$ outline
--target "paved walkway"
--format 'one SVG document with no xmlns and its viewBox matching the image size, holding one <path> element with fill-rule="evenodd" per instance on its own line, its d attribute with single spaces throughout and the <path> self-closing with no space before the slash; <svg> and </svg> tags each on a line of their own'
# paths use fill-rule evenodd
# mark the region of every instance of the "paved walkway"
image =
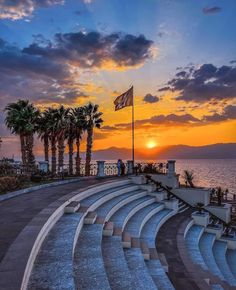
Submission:
<svg viewBox="0 0 236 290">
<path fill-rule="evenodd" d="M 72 183 L 50 187 L 43 189 L 38 190 L 30 193 L 26 193 L 11 199 L 0 202 L 0 263 L 3 258 L 9 247 L 19 234 L 22 230 L 32 219 L 36 215 L 44 208 L 64 195 L 69 193 L 75 190 L 82 189 L 92 185 L 102 183 L 112 178 L 111 177 L 99 179 L 95 178 L 79 181 Z"/>
<path fill-rule="evenodd" d="M 181 224 L 187 220 L 191 213 L 191 209 L 184 212 L 184 213 L 176 215 L 169 219 L 161 228 L 158 233 L 156 243 L 156 248 L 159 253 L 164 253 L 169 267 L 169 271 L 168 275 L 176 290 L 181 290 L 185 289 L 192 290 L 198 290 L 199 288 L 192 279 L 189 274 L 184 264 L 181 259 L 177 246 L 177 240 L 178 230 Z"/>
</svg>

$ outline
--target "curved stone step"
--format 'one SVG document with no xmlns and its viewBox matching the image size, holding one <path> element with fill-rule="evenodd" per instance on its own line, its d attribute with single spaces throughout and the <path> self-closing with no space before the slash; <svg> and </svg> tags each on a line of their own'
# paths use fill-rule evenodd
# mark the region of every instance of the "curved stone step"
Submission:
<svg viewBox="0 0 236 290">
<path fill-rule="evenodd" d="M 188 252 L 191 258 L 193 263 L 198 265 L 202 267 L 204 270 L 208 270 L 208 268 L 201 254 L 199 247 L 199 241 L 204 230 L 204 227 L 197 225 L 193 225 L 188 231 L 185 237 L 185 241 Z"/>
<path fill-rule="evenodd" d="M 82 214 L 78 213 L 74 213 L 72 214 L 64 214 L 56 223 L 49 233 L 44 241 L 36 259 L 34 265 L 33 270 L 31 274 L 28 286 L 28 290 L 39 289 L 54 289 L 69 290 L 75 289 L 73 275 L 73 256 L 74 240 L 78 233 L 77 233 L 82 225 Z"/>
<path fill-rule="evenodd" d="M 236 250 L 234 250 L 228 249 L 226 253 L 226 256 L 228 264 L 235 278 L 236 278 Z"/>
<path fill-rule="evenodd" d="M 167 276 L 161 264 L 159 259 L 153 259 L 155 260 L 150 260 L 145 262 L 149 272 L 158 289 L 161 290 L 173 290 L 175 289 Z"/>
<path fill-rule="evenodd" d="M 121 241 L 121 236 L 112 236 L 110 237 L 103 237 L 102 244 L 102 252 L 104 264 L 106 272 L 109 282 L 111 289 L 125 289 L 132 290 L 134 289 L 133 284 L 133 280 L 125 258 L 123 249 Z"/>
<path fill-rule="evenodd" d="M 224 280 L 224 278 L 215 260 L 215 258 L 213 254 L 213 245 L 215 241 L 216 237 L 214 234 L 204 232 L 200 239 L 199 244 L 200 251 L 205 263 L 212 274 L 219 277 L 222 280 Z"/>
<path fill-rule="evenodd" d="M 102 235 L 103 229 L 103 225 L 99 224 L 94 224 L 92 225 L 84 225 L 80 233 L 75 250 L 74 261 L 74 276 L 76 287 L 76 289 L 102 289 L 107 290 L 111 289 L 109 283 L 106 273 L 103 260 L 101 248 Z"/>
<path fill-rule="evenodd" d="M 106 202 L 100 206 L 96 209 L 97 214 L 101 219 L 102 217 L 105 221 L 109 220 L 110 216 L 111 216 L 118 210 L 122 207 L 130 202 L 139 198 L 147 195 L 147 192 L 143 190 L 134 190 L 136 191 L 131 191 L 118 196 Z"/>
<path fill-rule="evenodd" d="M 226 257 L 227 243 L 222 241 L 215 241 L 214 245 L 213 246 L 213 253 L 217 264 L 222 274 L 227 282 L 232 286 L 236 286 L 236 280 L 231 271 L 227 262 Z"/>
<path fill-rule="evenodd" d="M 139 237 L 143 227 L 148 220 L 155 214 L 164 208 L 164 205 L 161 203 L 155 203 L 157 202 L 153 203 L 144 207 L 136 212 L 129 220 L 126 225 L 124 231 L 126 231 L 133 237 L 137 238 Z"/>
<path fill-rule="evenodd" d="M 151 290 L 155 290 L 157 289 L 156 285 L 151 277 L 144 261 L 142 253 L 140 248 L 132 248 L 130 249 L 124 249 L 125 259 L 126 259 L 130 274 L 131 274 L 133 289 L 140 290 L 146 289 Z"/>
<path fill-rule="evenodd" d="M 101 205 L 109 200 L 110 200 L 117 196 L 121 195 L 125 193 L 134 191 L 138 189 L 138 185 L 126 184 L 121 186 L 112 187 L 108 189 L 100 191 L 95 194 L 91 195 L 86 198 L 82 199 L 80 202 L 81 207 L 84 208 L 89 208 L 91 212 Z"/>
<path fill-rule="evenodd" d="M 172 210 L 166 209 L 162 209 L 162 210 L 156 213 L 147 221 L 142 230 L 140 236 L 143 241 L 144 239 L 149 248 L 155 248 L 155 242 L 157 233 L 160 227 L 167 218 L 171 216 L 170 215 L 172 212 Z"/>
<path fill-rule="evenodd" d="M 123 230 L 126 224 L 131 217 L 140 209 L 147 205 L 151 204 L 155 202 L 155 198 L 150 196 L 145 196 L 131 202 L 119 209 L 116 213 L 111 216 L 110 220 L 114 222 L 116 227 L 120 228 Z"/>
</svg>

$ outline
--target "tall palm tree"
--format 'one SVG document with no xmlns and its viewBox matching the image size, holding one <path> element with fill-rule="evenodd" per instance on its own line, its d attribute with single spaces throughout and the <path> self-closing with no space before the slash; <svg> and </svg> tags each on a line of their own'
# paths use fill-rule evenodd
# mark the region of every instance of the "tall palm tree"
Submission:
<svg viewBox="0 0 236 290">
<path fill-rule="evenodd" d="M 33 152 L 34 138 L 34 134 L 36 130 L 37 126 L 37 122 L 39 115 L 39 110 L 32 105 L 28 100 L 18 100 L 17 102 L 8 104 L 5 108 L 5 110 L 7 113 L 5 120 L 6 126 L 10 129 L 13 134 L 19 135 L 20 139 L 21 146 L 22 162 L 23 166 L 25 167 L 27 171 L 35 166 L 35 158 Z"/>
<path fill-rule="evenodd" d="M 57 133 L 57 128 L 56 124 L 57 118 L 56 119 L 57 110 L 53 108 L 47 108 L 44 112 L 45 120 L 47 120 L 47 122 L 45 125 L 47 128 L 48 136 L 50 141 L 51 149 L 51 167 L 52 175 L 55 175 L 56 173 L 56 163 L 57 159 L 56 157 L 57 149 L 56 151 Z"/>
<path fill-rule="evenodd" d="M 64 153 L 65 147 L 64 143 L 66 135 L 66 131 L 68 130 L 69 120 L 69 114 L 70 110 L 69 108 L 65 108 L 62 104 L 57 110 L 57 113 L 55 114 L 56 118 L 56 131 L 58 146 L 58 170 L 63 167 L 64 163 Z"/>
<path fill-rule="evenodd" d="M 103 113 L 98 111 L 99 107 L 97 104 L 88 103 L 84 108 L 85 112 L 84 111 L 85 117 L 85 125 L 87 133 L 87 138 L 86 155 L 85 174 L 86 176 L 90 175 L 90 167 L 92 150 L 93 140 L 93 132 L 94 128 L 100 128 L 103 121 L 101 117 Z"/>
<path fill-rule="evenodd" d="M 45 161 L 49 162 L 49 133 L 48 119 L 50 118 L 49 114 L 45 113 L 47 112 L 45 111 L 41 113 L 38 120 L 37 128 L 37 132 L 40 138 L 43 142 L 44 148 L 44 157 Z"/>
<path fill-rule="evenodd" d="M 80 146 L 82 134 L 83 132 L 86 128 L 85 111 L 85 107 L 78 107 L 73 109 L 74 123 L 74 130 L 76 142 L 76 175 L 80 175 L 80 166 L 81 162 L 80 153 Z"/>
<path fill-rule="evenodd" d="M 68 126 L 66 131 L 65 136 L 67 140 L 68 147 L 69 159 L 69 175 L 73 175 L 73 159 L 74 149 L 75 131 L 75 119 L 73 114 L 73 110 L 70 110 L 68 117 Z"/>
</svg>

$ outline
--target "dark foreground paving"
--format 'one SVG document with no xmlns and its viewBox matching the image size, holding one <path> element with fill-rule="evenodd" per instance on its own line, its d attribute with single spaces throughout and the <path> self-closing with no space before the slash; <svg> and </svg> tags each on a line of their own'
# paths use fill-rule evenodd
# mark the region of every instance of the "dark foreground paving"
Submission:
<svg viewBox="0 0 236 290">
<path fill-rule="evenodd" d="M 82 189 L 95 184 L 102 183 L 112 178 L 104 178 L 100 179 L 93 178 L 86 180 L 82 180 L 72 183 L 50 187 L 21 195 L 11 199 L 0 202 L 0 263 L 3 258 L 9 247 L 19 234 L 26 225 L 30 222 L 32 218 L 36 215 L 44 208 L 64 195 L 76 190 Z"/>
<path fill-rule="evenodd" d="M 191 290 L 198 290 L 199 288 L 191 278 L 184 264 L 181 259 L 178 249 L 177 244 L 177 240 L 178 230 L 183 222 L 190 216 L 192 210 L 187 210 L 186 212 L 176 215 L 169 219 L 161 228 L 158 233 L 156 244 L 157 251 L 160 253 L 164 253 L 169 267 L 169 271 L 168 275 L 176 290 L 184 290 L 182 289 Z"/>
</svg>

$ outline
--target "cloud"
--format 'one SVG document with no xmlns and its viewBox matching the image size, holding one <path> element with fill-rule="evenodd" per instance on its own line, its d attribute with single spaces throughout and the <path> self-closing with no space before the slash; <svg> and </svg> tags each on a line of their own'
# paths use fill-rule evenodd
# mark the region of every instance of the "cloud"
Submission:
<svg viewBox="0 0 236 290">
<path fill-rule="evenodd" d="M 180 100 L 188 102 L 192 101 L 201 103 L 202 102 L 208 102 L 211 100 L 230 100 L 236 97 L 236 66 L 228 66 L 224 65 L 220 67 L 217 67 L 212 64 L 204 64 L 199 67 L 192 66 L 185 70 L 177 73 L 174 78 L 167 82 L 167 84 L 162 88 L 158 91 L 165 91 L 169 90 L 179 95 L 175 96 L 176 100 Z"/>
<path fill-rule="evenodd" d="M 86 33 L 81 32 L 71 33 L 57 33 L 54 38 L 54 41 L 47 41 L 46 45 L 41 43 L 35 42 L 28 47 L 24 48 L 23 52 L 30 55 L 40 56 L 42 57 L 60 62 L 66 61 L 72 65 L 78 66 L 81 68 L 100 68 L 109 70 L 110 69 L 125 69 L 140 66 L 144 64 L 144 62 L 153 57 L 153 41 L 147 39 L 142 35 L 136 36 L 128 34 L 114 33 L 108 35 L 104 35 L 95 31 Z"/>
<path fill-rule="evenodd" d="M 135 125 L 136 129 L 151 129 L 163 127 L 167 128 L 186 127 L 191 127 L 204 126 L 232 120 L 236 120 L 236 106 L 232 105 L 227 105 L 221 113 L 216 113 L 209 115 L 205 115 L 200 118 L 196 118 L 196 117 L 190 114 L 186 114 L 179 115 L 175 114 L 161 115 L 155 115 L 149 118 L 145 119 L 136 120 Z M 119 123 L 112 126 L 108 126 L 108 131 L 125 130 L 131 130 L 131 123 Z"/>
<path fill-rule="evenodd" d="M 52 5 L 63 4 L 65 0 L 17 0 L 11 1 L 13 0 L 1 0 L 0 3 L 0 19 L 7 19 L 16 20 L 24 18 L 29 16 L 33 13 L 36 8 L 43 7 L 48 7 Z"/>
<path fill-rule="evenodd" d="M 217 6 L 212 6 L 214 7 L 204 7 L 202 11 L 203 11 L 204 14 L 214 14 L 218 13 L 222 11 L 222 8 Z"/>
<path fill-rule="evenodd" d="M 156 96 L 154 96 L 148 93 L 148 95 L 147 93 L 143 99 L 144 102 L 149 103 L 155 103 L 159 102 L 160 98 Z"/>
</svg>

